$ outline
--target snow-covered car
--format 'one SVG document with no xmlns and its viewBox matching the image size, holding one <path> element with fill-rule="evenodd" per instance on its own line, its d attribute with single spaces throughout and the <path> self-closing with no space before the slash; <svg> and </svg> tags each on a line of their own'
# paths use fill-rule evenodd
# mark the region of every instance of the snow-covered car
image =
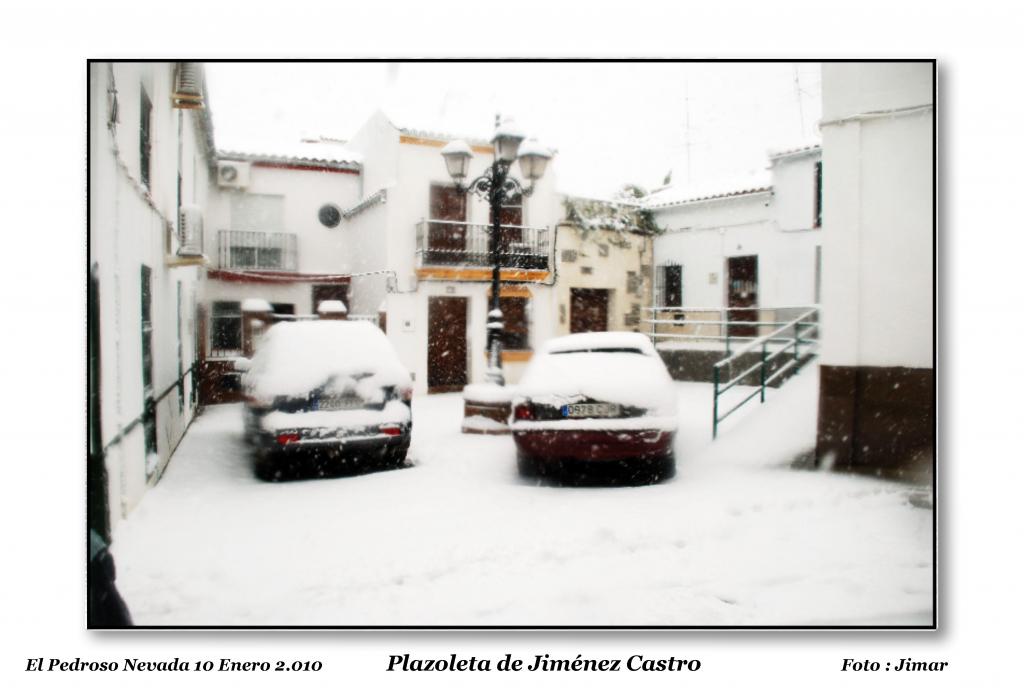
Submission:
<svg viewBox="0 0 1024 689">
<path fill-rule="evenodd" d="M 519 384 L 513 401 L 510 425 L 517 448 L 519 471 L 523 476 L 560 475 L 584 480 L 605 478 L 626 483 L 645 483 L 673 476 L 675 465 L 673 445 L 678 423 L 676 394 L 670 375 L 648 337 L 638 333 L 608 332 L 570 335 L 550 340 L 531 362 Z"/>
<path fill-rule="evenodd" d="M 243 366 L 246 403 L 246 434 L 254 449 L 256 474 L 263 479 L 278 479 L 290 470 L 311 470 L 321 475 L 331 470 L 401 465 L 405 459 L 412 431 L 412 380 L 385 334 L 371 323 L 336 320 L 278 322 L 265 333 L 252 360 Z"/>
</svg>

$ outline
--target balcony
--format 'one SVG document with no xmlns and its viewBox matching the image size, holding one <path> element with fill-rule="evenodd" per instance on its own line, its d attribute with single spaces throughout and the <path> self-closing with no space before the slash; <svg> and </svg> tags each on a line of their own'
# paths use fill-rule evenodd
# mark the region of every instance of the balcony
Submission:
<svg viewBox="0 0 1024 689">
<path fill-rule="evenodd" d="M 416 236 L 417 265 L 421 267 L 434 266 L 491 266 L 489 247 L 491 225 L 444 220 L 424 220 L 417 223 Z M 502 225 L 499 245 L 500 259 L 503 268 L 515 268 L 529 270 L 549 270 L 550 232 L 548 228 L 510 225 Z"/>
<path fill-rule="evenodd" d="M 221 230 L 218 234 L 218 264 L 221 269 L 241 270 L 297 271 L 297 236 L 293 233 Z"/>
</svg>

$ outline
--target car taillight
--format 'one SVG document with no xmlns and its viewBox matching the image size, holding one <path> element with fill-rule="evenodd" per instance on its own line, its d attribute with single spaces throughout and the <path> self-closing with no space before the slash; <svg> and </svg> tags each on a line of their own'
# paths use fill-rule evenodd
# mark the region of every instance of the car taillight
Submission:
<svg viewBox="0 0 1024 689">
<path fill-rule="evenodd" d="M 401 435 L 402 429 L 400 425 L 394 424 L 388 424 L 384 425 L 381 425 L 379 429 L 382 434 L 389 436 L 396 436 Z"/>
<path fill-rule="evenodd" d="M 284 445 L 291 443 L 300 441 L 300 434 L 296 433 L 279 433 L 276 437 L 277 444 Z"/>
<path fill-rule="evenodd" d="M 533 409 L 531 403 L 525 403 L 514 406 L 514 418 L 518 420 L 529 420 L 534 418 Z"/>
</svg>

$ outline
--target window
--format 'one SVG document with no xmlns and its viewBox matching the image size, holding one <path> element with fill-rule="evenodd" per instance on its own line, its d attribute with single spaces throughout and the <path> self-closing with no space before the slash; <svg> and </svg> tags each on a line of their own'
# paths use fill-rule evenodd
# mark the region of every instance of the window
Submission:
<svg viewBox="0 0 1024 689">
<path fill-rule="evenodd" d="M 524 208 L 523 197 L 521 194 L 515 193 L 505 199 L 501 207 L 500 222 L 502 226 L 522 226 L 524 216 L 523 212 Z M 489 222 L 493 222 L 493 215 L 489 214 Z"/>
<path fill-rule="evenodd" d="M 230 264 L 233 268 L 248 269 L 283 269 L 283 253 L 281 247 L 251 246 L 236 246 L 230 246 Z"/>
<path fill-rule="evenodd" d="M 157 452 L 157 430 L 156 409 L 154 401 L 153 376 L 153 355 L 152 290 L 151 269 L 143 264 L 140 272 L 142 371 L 144 410 L 143 416 L 147 479 L 155 468 L 148 457 Z"/>
<path fill-rule="evenodd" d="M 242 350 L 242 315 L 240 302 L 228 302 L 221 301 L 213 303 L 211 317 L 211 356 L 223 356 L 237 353 Z"/>
<path fill-rule="evenodd" d="M 151 138 L 151 122 L 152 104 L 147 94 L 143 88 L 140 88 L 140 175 L 143 185 L 149 188 L 150 184 Z"/>
<path fill-rule="evenodd" d="M 499 249 L 502 254 L 515 253 L 522 250 L 521 244 L 523 240 L 523 198 L 521 194 L 512 194 L 502 205 L 499 217 L 500 223 L 500 245 Z M 493 215 L 489 213 L 489 222 L 493 224 Z"/>
<path fill-rule="evenodd" d="M 567 249 L 562 251 L 562 261 L 565 263 L 572 263 L 576 261 L 578 257 L 578 252 L 575 250 Z"/>
<path fill-rule="evenodd" d="M 452 186 L 434 184 L 430 185 L 429 214 L 430 219 L 437 222 L 431 222 L 428 227 L 427 246 L 425 261 L 432 264 L 461 263 L 465 259 L 467 247 L 467 228 L 465 224 L 467 217 L 467 199 L 465 193 Z"/>
<path fill-rule="evenodd" d="M 683 266 L 673 263 L 666 263 L 657 267 L 655 291 L 656 295 L 656 305 L 660 307 L 681 307 L 683 303 Z"/>
<path fill-rule="evenodd" d="M 822 221 L 823 180 L 822 173 L 822 161 L 815 162 L 814 214 L 814 223 L 813 227 L 817 228 L 821 227 Z"/>
<path fill-rule="evenodd" d="M 500 297 L 500 304 L 504 325 L 504 348 L 510 350 L 530 350 L 529 339 L 528 298 L 520 297 Z"/>
<path fill-rule="evenodd" d="M 151 269 L 147 266 L 142 266 L 140 275 L 142 354 L 142 383 L 148 394 L 152 391 L 152 326 Z"/>
<path fill-rule="evenodd" d="M 183 358 L 184 352 L 182 326 L 182 281 L 176 281 L 176 322 L 178 373 L 178 399 L 179 413 L 183 413 L 184 407 L 184 373 Z"/>
</svg>

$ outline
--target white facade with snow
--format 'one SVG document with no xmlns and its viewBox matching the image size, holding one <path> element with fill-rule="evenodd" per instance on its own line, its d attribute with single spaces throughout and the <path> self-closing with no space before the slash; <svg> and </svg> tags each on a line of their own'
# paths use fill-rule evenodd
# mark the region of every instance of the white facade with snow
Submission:
<svg viewBox="0 0 1024 689">
<path fill-rule="evenodd" d="M 824 197 L 825 218 L 822 363 L 817 452 L 819 461 L 839 468 L 908 477 L 930 471 L 934 451 L 935 419 L 934 396 L 934 62 L 830 63 L 823 65 L 823 157 L 827 172 Z"/>
<path fill-rule="evenodd" d="M 382 112 L 375 113 L 346 145 L 363 157 L 363 197 L 386 189 L 387 203 L 371 210 L 351 230 L 359 264 L 353 267 L 351 310 L 358 312 L 386 308 L 387 331 L 405 365 L 414 373 L 416 392 L 462 389 L 465 384 L 482 381 L 486 365 L 486 315 L 489 310 L 491 266 L 487 252 L 489 208 L 485 200 L 457 193 L 439 151 L 455 137 L 396 125 Z M 506 238 L 505 250 L 529 259 L 521 262 L 509 257 L 502 272 L 506 331 L 513 333 L 503 356 L 508 380 L 515 382 L 534 345 L 550 337 L 554 315 L 550 293 L 553 280 L 551 261 L 554 231 L 562 212 L 550 171 L 503 223 L 516 226 Z M 485 139 L 470 140 L 473 153 L 468 179 L 481 175 L 493 161 L 493 149 Z"/>
<path fill-rule="evenodd" d="M 777 323 L 798 316 L 799 307 L 809 307 L 819 303 L 821 279 L 821 148 L 813 144 L 770 154 L 768 170 L 732 184 L 695 186 L 657 190 L 645 199 L 645 206 L 654 213 L 655 222 L 666 231 L 654 241 L 655 307 L 675 309 L 676 326 L 658 325 L 658 331 L 669 336 L 679 334 L 717 338 L 725 331 L 719 323 L 685 324 L 690 321 L 758 320 Z M 767 326 L 729 329 L 744 337 L 765 334 L 773 328 Z M 662 339 L 661 347 L 690 346 L 699 339 Z M 726 312 L 728 308 L 749 310 Z"/>
<path fill-rule="evenodd" d="M 92 63 L 89 67 L 89 134 L 90 378 L 90 522 L 100 530 L 126 516 L 161 474 L 192 418 L 198 403 L 195 379 L 190 373 L 198 358 L 197 337 L 202 271 L 195 243 L 204 217 L 214 159 L 211 127 L 203 99 L 201 66 L 191 63 Z M 105 471 L 105 490 L 100 486 Z"/>
<path fill-rule="evenodd" d="M 247 150 L 218 152 L 218 178 L 210 198 L 204 250 L 210 261 L 204 292 L 205 308 L 203 402 L 217 402 L 238 398 L 238 377 L 231 364 L 236 357 L 252 353 L 242 306 L 246 299 L 261 298 L 270 304 L 273 319 L 312 317 L 323 300 L 350 301 L 350 275 L 357 260 L 350 230 L 360 198 L 361 185 L 359 157 L 330 141 L 304 141 L 291 144 L 256 144 Z"/>
</svg>

